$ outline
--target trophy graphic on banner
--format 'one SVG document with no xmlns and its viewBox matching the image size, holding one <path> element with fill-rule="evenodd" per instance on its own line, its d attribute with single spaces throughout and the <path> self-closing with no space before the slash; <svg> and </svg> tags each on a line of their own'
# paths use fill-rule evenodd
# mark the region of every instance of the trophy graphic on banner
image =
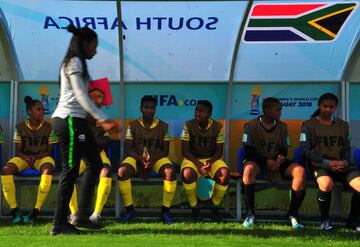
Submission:
<svg viewBox="0 0 360 247">
<path fill-rule="evenodd" d="M 48 91 L 49 91 L 47 87 L 41 87 L 39 90 L 39 91 L 41 98 L 41 103 L 42 103 L 44 108 L 44 112 L 45 114 L 49 114 L 51 113 L 50 108 L 49 102 L 48 99 Z"/>
<path fill-rule="evenodd" d="M 260 87 L 256 87 L 251 90 L 251 95 L 252 97 L 250 102 L 251 112 L 250 110 L 250 115 L 258 115 L 260 114 L 259 107 L 259 102 L 260 96 L 262 93 L 262 89 Z"/>
</svg>

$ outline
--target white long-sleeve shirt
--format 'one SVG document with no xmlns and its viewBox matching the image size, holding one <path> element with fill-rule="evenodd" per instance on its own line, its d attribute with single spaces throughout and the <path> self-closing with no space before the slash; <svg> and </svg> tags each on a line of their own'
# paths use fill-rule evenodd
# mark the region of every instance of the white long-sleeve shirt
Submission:
<svg viewBox="0 0 360 247">
<path fill-rule="evenodd" d="M 64 63 L 61 67 L 60 74 L 61 85 L 60 86 L 60 96 L 59 101 L 57 107 L 52 116 L 53 118 L 56 117 L 62 118 L 64 119 L 69 116 L 86 119 L 86 113 L 89 113 L 92 117 L 101 122 L 109 118 L 95 105 L 95 104 L 90 98 L 88 94 L 88 81 L 84 81 L 82 76 L 83 68 L 81 61 L 78 57 L 73 57 L 65 68 Z"/>
</svg>

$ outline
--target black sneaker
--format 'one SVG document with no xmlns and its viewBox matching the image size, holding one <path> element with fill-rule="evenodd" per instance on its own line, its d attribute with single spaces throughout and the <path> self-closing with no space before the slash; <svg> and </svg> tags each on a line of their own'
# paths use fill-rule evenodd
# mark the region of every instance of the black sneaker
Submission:
<svg viewBox="0 0 360 247">
<path fill-rule="evenodd" d="M 126 210 L 121 216 L 120 222 L 122 223 L 120 224 L 126 224 L 132 221 L 135 217 L 135 211 L 133 210 Z"/>
<path fill-rule="evenodd" d="M 100 224 L 95 224 L 91 221 L 88 219 L 90 218 L 82 215 L 77 215 L 77 217 L 72 217 L 71 220 L 71 225 L 82 228 L 94 229 L 98 229 L 102 227 L 102 225 Z"/>
<path fill-rule="evenodd" d="M 349 221 L 346 223 L 346 227 L 351 229 L 355 231 L 356 232 L 360 233 L 360 223 L 358 222 L 353 222 Z"/>
<path fill-rule="evenodd" d="M 163 221 L 164 224 L 175 224 L 175 223 L 174 219 L 172 215 L 168 210 L 167 212 L 163 212 L 161 213 L 161 217 Z"/>
<path fill-rule="evenodd" d="M 203 222 L 203 217 L 201 216 L 200 209 L 199 207 L 194 207 L 193 209 L 192 207 L 193 218 L 195 222 Z"/>
<path fill-rule="evenodd" d="M 325 219 L 321 224 L 321 230 L 328 231 L 329 231 L 333 230 L 333 226 L 330 219 Z"/>
<path fill-rule="evenodd" d="M 28 215 L 24 216 L 23 217 L 23 223 L 28 224 L 32 223 L 34 219 L 36 219 L 40 213 L 39 209 L 34 208 Z"/>
<path fill-rule="evenodd" d="M 81 231 L 79 230 L 74 226 L 69 223 L 65 223 L 67 224 L 59 225 L 53 225 L 51 230 L 49 234 L 54 236 L 60 234 L 70 234 L 77 235 L 81 234 Z"/>
</svg>

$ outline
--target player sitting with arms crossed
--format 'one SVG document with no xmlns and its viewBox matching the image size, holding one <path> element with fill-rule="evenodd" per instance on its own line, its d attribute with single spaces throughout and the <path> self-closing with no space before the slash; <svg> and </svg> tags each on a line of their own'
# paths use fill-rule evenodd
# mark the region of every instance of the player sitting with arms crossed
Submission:
<svg viewBox="0 0 360 247">
<path fill-rule="evenodd" d="M 123 161 L 118 171 L 119 185 L 120 193 L 126 210 L 121 217 L 121 223 L 128 223 L 135 215 L 132 196 L 131 185 L 131 176 L 135 174 L 149 174 L 152 170 L 164 178 L 163 190 L 162 217 L 164 224 L 173 224 L 174 220 L 169 210 L 176 191 L 176 176 L 174 168 L 168 157 L 169 151 L 168 125 L 154 116 L 156 111 L 156 102 L 154 97 L 148 95 L 143 97 L 142 96 L 140 109 L 142 117 L 130 123 L 126 133 L 125 148 L 127 156 Z"/>
<path fill-rule="evenodd" d="M 305 169 L 299 164 L 293 162 L 287 158 L 288 147 L 290 143 L 288 134 L 287 125 L 280 120 L 282 107 L 280 101 L 275 98 L 270 97 L 263 100 L 262 106 L 264 114 L 246 124 L 245 127 L 242 141 L 245 149 L 245 159 L 243 165 L 244 169 L 243 173 L 244 193 L 244 199 L 247 211 L 247 216 L 242 225 L 247 228 L 253 227 L 255 219 L 255 212 L 254 208 L 255 202 L 255 181 L 257 176 L 262 172 L 265 177 L 273 182 L 280 180 L 281 178 L 292 179 L 291 190 L 291 201 L 287 215 L 293 228 L 299 230 L 303 229 L 303 225 L 298 223 L 298 211 L 302 203 L 305 196 Z"/>
</svg>

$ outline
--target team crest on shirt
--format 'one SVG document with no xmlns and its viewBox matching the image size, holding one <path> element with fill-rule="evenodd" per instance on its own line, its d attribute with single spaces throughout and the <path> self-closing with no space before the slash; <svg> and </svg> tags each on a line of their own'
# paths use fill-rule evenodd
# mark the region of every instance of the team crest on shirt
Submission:
<svg viewBox="0 0 360 247">
<path fill-rule="evenodd" d="M 81 141 L 86 141 L 86 135 L 85 134 L 81 134 L 78 136 L 78 140 Z"/>
</svg>

